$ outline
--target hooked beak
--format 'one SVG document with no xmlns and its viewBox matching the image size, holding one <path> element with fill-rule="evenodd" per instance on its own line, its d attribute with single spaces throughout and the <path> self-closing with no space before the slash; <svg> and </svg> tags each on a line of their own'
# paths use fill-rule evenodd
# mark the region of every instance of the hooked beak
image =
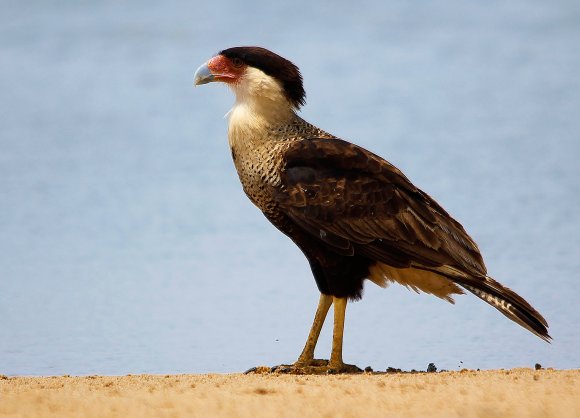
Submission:
<svg viewBox="0 0 580 418">
<path fill-rule="evenodd" d="M 204 63 L 197 69 L 194 75 L 194 85 L 197 86 L 206 84 L 217 80 L 215 76 L 208 67 L 208 63 Z"/>
</svg>

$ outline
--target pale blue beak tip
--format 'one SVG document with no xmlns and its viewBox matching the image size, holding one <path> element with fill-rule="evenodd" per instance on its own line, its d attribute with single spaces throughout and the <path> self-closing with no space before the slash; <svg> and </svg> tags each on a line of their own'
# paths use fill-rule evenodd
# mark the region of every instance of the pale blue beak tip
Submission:
<svg viewBox="0 0 580 418">
<path fill-rule="evenodd" d="M 215 77 L 211 72 L 207 65 L 207 63 L 205 63 L 199 67 L 196 71 L 194 75 L 194 85 L 197 86 L 209 83 L 213 81 L 214 81 Z"/>
</svg>

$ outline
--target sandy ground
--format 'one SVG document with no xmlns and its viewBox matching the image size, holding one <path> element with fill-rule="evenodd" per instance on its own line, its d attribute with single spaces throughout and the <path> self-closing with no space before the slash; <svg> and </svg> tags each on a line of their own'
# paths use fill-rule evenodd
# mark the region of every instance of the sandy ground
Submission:
<svg viewBox="0 0 580 418">
<path fill-rule="evenodd" d="M 380 374 L 308 376 L 276 375 L 151 375 L 60 377 L 12 377 L 0 376 L 0 417 L 214 417 L 383 417 L 387 416 L 406 417 L 580 417 L 580 370 L 548 370 L 515 369 L 492 371 L 473 371 L 409 374 Z"/>
</svg>

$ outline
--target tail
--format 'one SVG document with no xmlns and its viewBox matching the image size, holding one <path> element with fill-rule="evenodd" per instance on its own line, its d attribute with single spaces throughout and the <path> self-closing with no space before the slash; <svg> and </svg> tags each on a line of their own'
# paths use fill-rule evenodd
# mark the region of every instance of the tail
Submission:
<svg viewBox="0 0 580 418">
<path fill-rule="evenodd" d="M 548 333 L 548 324 L 541 314 L 534 309 L 531 305 L 520 296 L 513 291 L 488 276 L 484 278 L 454 277 L 452 280 L 495 308 L 507 317 L 533 333 L 547 342 L 550 342 L 551 337 Z"/>
</svg>

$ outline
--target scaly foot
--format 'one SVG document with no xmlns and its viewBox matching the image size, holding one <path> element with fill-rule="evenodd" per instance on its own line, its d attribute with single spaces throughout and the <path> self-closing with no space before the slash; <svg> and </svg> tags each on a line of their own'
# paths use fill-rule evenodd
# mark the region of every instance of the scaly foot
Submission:
<svg viewBox="0 0 580 418">
<path fill-rule="evenodd" d="M 297 374 L 301 375 L 314 374 L 318 375 L 323 374 L 341 374 L 346 373 L 350 374 L 363 372 L 361 369 L 354 365 L 350 365 L 342 363 L 338 364 L 331 364 L 328 360 L 316 359 L 306 361 L 300 360 L 291 365 L 281 365 L 272 367 L 270 371 L 271 373 L 284 374 Z"/>
</svg>

